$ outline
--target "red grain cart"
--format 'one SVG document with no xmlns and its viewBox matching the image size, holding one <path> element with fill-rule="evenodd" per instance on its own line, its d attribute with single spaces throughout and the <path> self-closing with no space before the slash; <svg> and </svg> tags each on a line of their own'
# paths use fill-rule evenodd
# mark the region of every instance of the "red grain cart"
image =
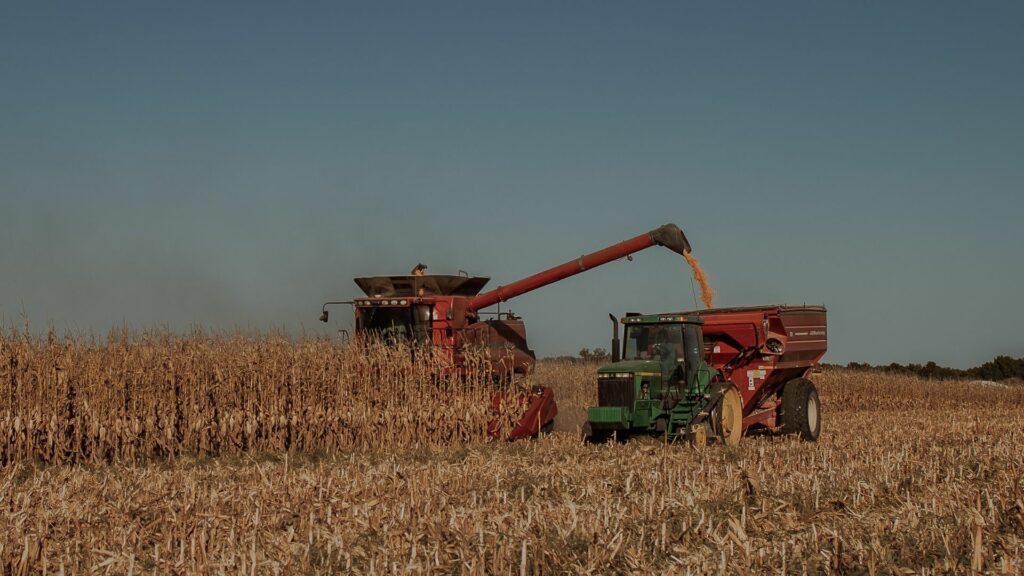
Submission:
<svg viewBox="0 0 1024 576">
<path fill-rule="evenodd" d="M 808 439 L 816 439 L 820 430 L 820 399 L 810 377 L 827 349 L 827 333 L 826 310 L 824 306 L 765 305 L 749 307 L 700 310 L 687 313 L 703 318 L 703 337 L 707 362 L 736 386 L 743 400 L 743 430 L 759 427 L 796 433 Z"/>
</svg>

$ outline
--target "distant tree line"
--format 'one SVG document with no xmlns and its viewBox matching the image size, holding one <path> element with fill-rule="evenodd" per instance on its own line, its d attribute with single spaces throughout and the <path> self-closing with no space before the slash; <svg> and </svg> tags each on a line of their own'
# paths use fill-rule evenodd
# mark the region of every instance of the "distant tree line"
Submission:
<svg viewBox="0 0 1024 576">
<path fill-rule="evenodd" d="M 996 381 L 1011 379 L 1024 379 L 1024 358 L 1017 358 L 1001 355 L 979 366 L 968 369 L 959 369 L 940 366 L 932 361 L 925 364 L 910 363 L 905 365 L 894 363 L 887 365 L 875 366 L 865 363 L 851 362 L 844 367 L 851 370 L 872 371 L 894 374 L 915 375 L 923 378 L 938 379 L 961 379 L 965 378 Z M 823 364 L 827 367 L 844 368 L 842 365 L 830 364 Z"/>
<path fill-rule="evenodd" d="M 851 370 L 881 372 L 890 374 L 911 375 L 931 379 L 973 379 L 997 381 L 1012 379 L 1024 379 L 1024 357 L 1018 358 L 1001 355 L 981 365 L 967 370 L 941 366 L 933 361 L 922 364 L 910 363 L 905 365 L 896 363 L 876 366 L 867 363 L 851 362 L 845 365 L 833 364 L 822 364 L 828 368 L 843 368 Z M 548 360 L 553 360 L 573 362 L 610 362 L 610 352 L 600 347 L 592 350 L 588 348 L 582 348 L 576 356 L 566 355 L 544 358 Z"/>
<path fill-rule="evenodd" d="M 543 360 L 552 360 L 574 362 L 611 362 L 611 357 L 610 352 L 603 348 L 598 347 L 592 350 L 586 348 L 582 348 L 576 356 L 567 355 L 547 357 Z"/>
</svg>

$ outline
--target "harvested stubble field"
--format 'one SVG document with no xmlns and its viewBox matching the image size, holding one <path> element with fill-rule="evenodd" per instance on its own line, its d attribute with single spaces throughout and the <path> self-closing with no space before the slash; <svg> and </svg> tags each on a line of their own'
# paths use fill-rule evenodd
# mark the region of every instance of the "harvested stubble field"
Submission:
<svg viewBox="0 0 1024 576">
<path fill-rule="evenodd" d="M 0 437 L 6 463 L 0 470 L 0 563 L 5 573 L 458 573 L 865 573 L 1020 573 L 1024 568 L 1024 388 L 999 388 L 838 371 L 818 375 L 825 421 L 818 444 L 771 436 L 745 438 L 740 447 L 695 449 L 648 440 L 596 446 L 581 445 L 573 432 L 558 432 L 532 443 L 485 443 L 487 385 L 473 379 L 463 390 L 433 378 L 426 360 L 413 364 L 379 349 L 367 358 L 324 341 L 155 336 L 93 343 L 58 339 L 41 342 L 10 334 L 0 339 Z M 593 365 L 542 363 L 535 378 L 555 386 L 564 412 L 571 414 L 594 400 Z"/>
</svg>

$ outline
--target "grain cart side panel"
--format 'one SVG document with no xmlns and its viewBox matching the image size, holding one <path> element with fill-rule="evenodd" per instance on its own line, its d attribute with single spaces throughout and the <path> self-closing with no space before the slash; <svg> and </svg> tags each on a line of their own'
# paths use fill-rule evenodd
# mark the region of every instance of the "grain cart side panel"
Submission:
<svg viewBox="0 0 1024 576">
<path fill-rule="evenodd" d="M 827 332 L 826 313 L 823 307 L 812 307 L 790 308 L 779 309 L 777 320 L 782 328 L 781 332 L 786 335 L 788 339 L 785 351 L 777 363 L 780 368 L 805 368 L 816 365 L 827 350 Z"/>
</svg>

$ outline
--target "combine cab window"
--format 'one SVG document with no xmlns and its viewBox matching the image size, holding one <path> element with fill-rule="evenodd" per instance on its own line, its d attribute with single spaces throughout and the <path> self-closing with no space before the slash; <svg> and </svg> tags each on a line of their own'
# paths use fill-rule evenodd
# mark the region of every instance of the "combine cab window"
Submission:
<svg viewBox="0 0 1024 576">
<path fill-rule="evenodd" d="M 639 324 L 626 326 L 624 360 L 654 360 L 660 362 L 661 366 L 662 377 L 667 381 L 681 378 L 685 371 L 685 353 L 683 333 L 683 324 Z"/>
<path fill-rule="evenodd" d="M 361 307 L 361 330 L 391 343 L 402 342 L 429 343 L 431 334 L 431 321 L 430 306 L 419 305 L 411 307 Z"/>
</svg>

